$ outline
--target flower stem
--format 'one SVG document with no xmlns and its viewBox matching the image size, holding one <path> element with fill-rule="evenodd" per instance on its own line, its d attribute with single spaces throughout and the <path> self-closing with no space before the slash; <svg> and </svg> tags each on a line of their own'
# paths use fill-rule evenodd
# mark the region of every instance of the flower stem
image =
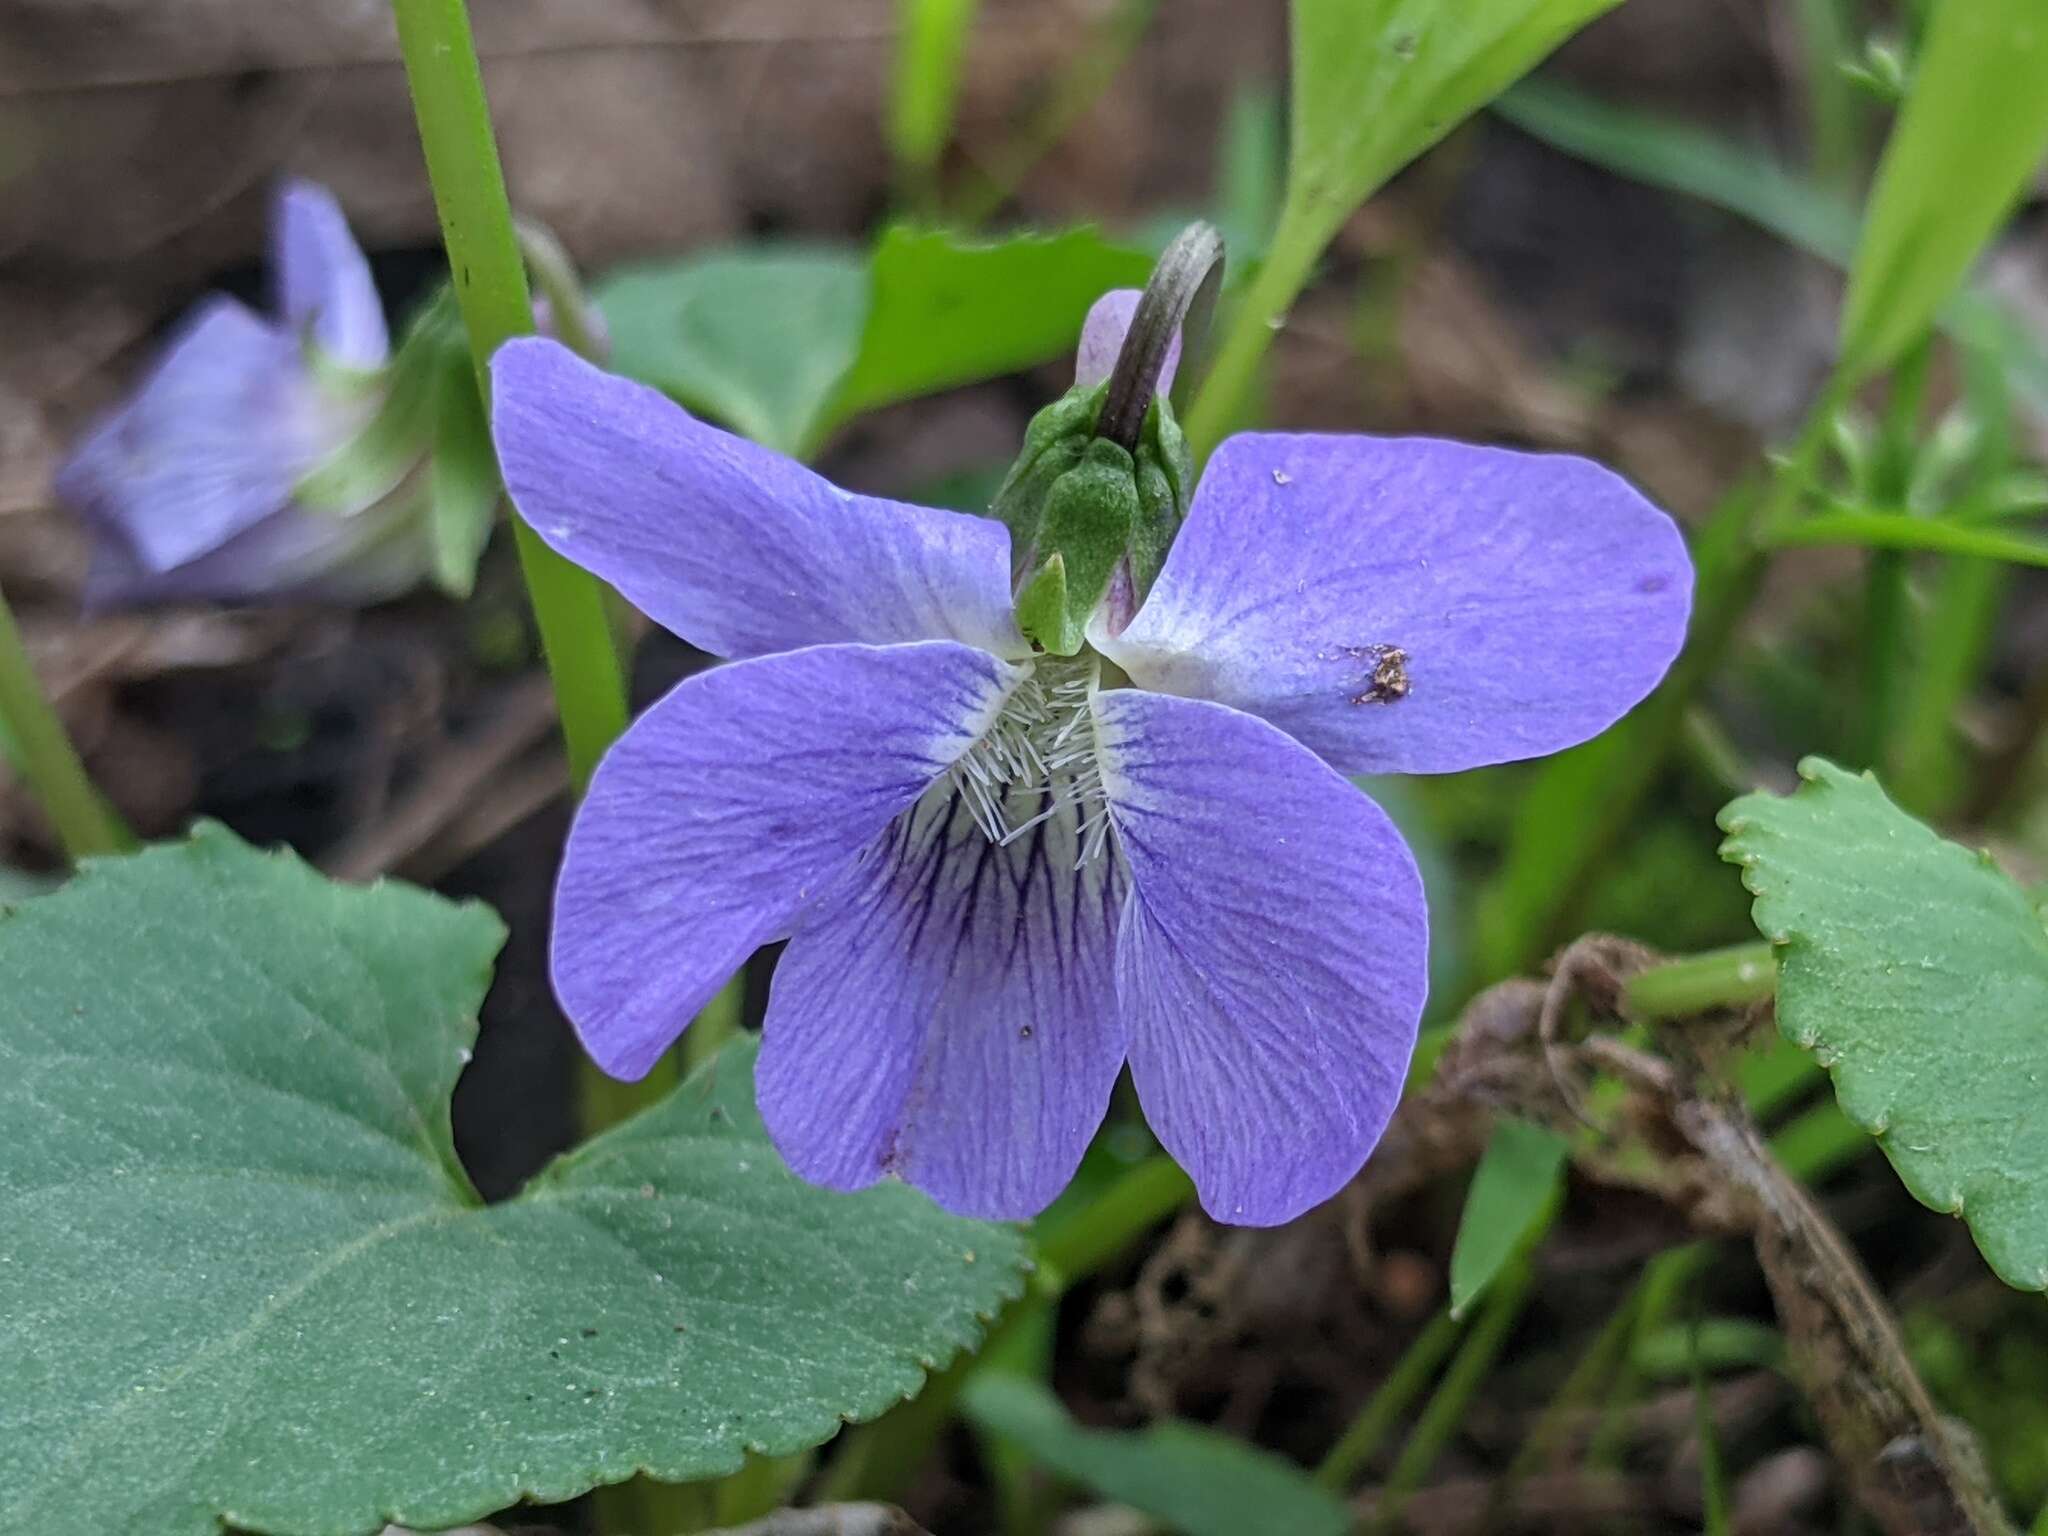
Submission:
<svg viewBox="0 0 2048 1536">
<path fill-rule="evenodd" d="M 1690 1017 L 1722 1007 L 1733 1007 L 1767 1000 L 1775 994 L 1776 966 L 1771 946 L 1764 942 L 1725 948 L 1668 962 L 1641 972 L 1628 982 L 1623 996 L 1629 1014 L 1646 1020 Z"/>
<path fill-rule="evenodd" d="M 464 0 L 392 0 L 400 44 L 458 300 L 480 386 L 488 400 L 490 357 L 506 339 L 533 331 L 533 312 Z M 626 721 L 624 675 L 599 582 L 546 547 L 516 515 L 513 524 L 520 562 L 556 692 L 574 786 L 581 791 L 604 750 L 623 731 Z"/>
<path fill-rule="evenodd" d="M 1055 1225 L 1048 1224 L 1036 1236 L 1040 1268 L 1054 1272 L 1061 1291 L 1098 1270 L 1127 1248 L 1132 1241 L 1186 1205 L 1195 1196 L 1191 1179 L 1173 1160 L 1161 1153 L 1133 1167 L 1076 1215 Z"/>
<path fill-rule="evenodd" d="M 1337 1493 L 1345 1493 L 1397 1423 L 1404 1419 L 1463 1332 L 1466 1324 L 1446 1307 L 1441 1309 L 1410 1345 L 1315 1471 L 1315 1482 Z"/>
<path fill-rule="evenodd" d="M 118 852 L 134 846 L 134 838 L 94 788 L 77 753 L 37 681 L 18 628 L 4 597 L 0 594 L 0 729 L 4 729 L 27 783 L 42 804 L 68 856 L 74 861 L 90 856 Z"/>
<path fill-rule="evenodd" d="M 1516 1259 L 1499 1274 L 1467 1336 L 1421 1414 L 1388 1479 L 1367 1530 L 1391 1530 L 1404 1503 L 1429 1474 L 1486 1379 L 1533 1294 L 1536 1272 L 1528 1257 Z"/>
<path fill-rule="evenodd" d="M 1224 267 L 1224 243 L 1212 225 L 1198 221 L 1183 228 L 1162 254 L 1138 304 L 1112 372 L 1096 425 L 1096 434 L 1134 453 L 1175 336 L 1183 336 L 1185 351 L 1199 347 Z"/>
<path fill-rule="evenodd" d="M 514 218 L 515 235 L 532 280 L 550 308 L 553 334 L 567 347 L 587 361 L 603 365 L 607 346 L 591 325 L 592 309 L 570 256 L 552 231 L 535 220 Z"/>
</svg>

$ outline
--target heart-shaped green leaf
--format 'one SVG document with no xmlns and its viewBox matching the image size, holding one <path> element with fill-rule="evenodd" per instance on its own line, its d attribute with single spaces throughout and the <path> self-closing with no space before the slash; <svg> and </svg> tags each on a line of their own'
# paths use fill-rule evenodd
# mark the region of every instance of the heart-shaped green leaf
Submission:
<svg viewBox="0 0 2048 1536">
<path fill-rule="evenodd" d="M 811 457 L 833 430 L 863 411 L 1022 369 L 1072 351 L 1089 307 L 1106 289 L 1143 284 L 1152 260 L 1144 251 L 1111 243 L 1092 228 L 982 242 L 899 226 L 886 230 L 870 253 L 768 245 L 741 248 L 614 274 L 599 287 L 597 295 L 613 339 L 612 366 L 758 442 L 799 458 Z"/>
<path fill-rule="evenodd" d="M 0 1513 L 8 1530 L 112 1536 L 216 1536 L 220 1522 L 279 1536 L 357 1536 L 392 1520 L 428 1530 L 456 1525 L 528 1496 L 558 1500 L 641 1469 L 679 1481 L 730 1472 L 747 1452 L 792 1453 L 912 1393 L 1018 1288 L 1024 1245 L 1016 1232 L 948 1217 L 902 1185 L 844 1197 L 802 1185 L 777 1160 L 752 1106 L 751 1048 L 738 1044 L 658 1106 L 560 1160 L 514 1201 L 482 1206 L 459 1168 L 449 1134 L 449 1103 L 502 927 L 491 913 L 395 885 L 349 889 L 210 828 L 186 843 L 100 864 L 0 920 Z"/>
<path fill-rule="evenodd" d="M 1947 841 L 1894 806 L 1875 781 L 1811 757 L 1799 766 L 1806 783 L 1791 796 L 1748 795 L 1723 809 L 1724 857 L 1742 866 L 1758 928 L 1778 950 L 1780 1027 L 1829 1069 L 1843 1110 L 1875 1135 L 1912 1194 L 1933 1208 L 1964 1216 L 1992 1268 L 2011 1286 L 2048 1289 L 2048 929 L 2023 890 L 1984 856 Z"/>
<path fill-rule="evenodd" d="M 663 390 L 692 410 L 777 451 L 798 455 L 813 436 L 823 410 L 859 352 L 868 303 L 868 273 L 856 252 L 820 248 L 779 246 L 740 248 L 688 257 L 674 263 L 626 269 L 607 278 L 595 291 L 612 340 L 610 367 Z"/>
</svg>

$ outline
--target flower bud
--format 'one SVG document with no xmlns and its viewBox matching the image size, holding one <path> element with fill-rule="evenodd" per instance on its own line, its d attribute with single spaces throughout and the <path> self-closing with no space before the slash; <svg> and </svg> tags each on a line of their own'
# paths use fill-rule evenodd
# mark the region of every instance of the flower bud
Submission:
<svg viewBox="0 0 2048 1536">
<path fill-rule="evenodd" d="M 1173 242 L 1129 316 L 1113 370 L 1098 381 L 1085 377 L 1091 347 L 1099 345 L 1092 316 L 1082 355 L 1082 381 L 1032 419 L 1022 451 L 999 489 L 990 510 L 1011 529 L 1017 620 L 1025 636 L 1053 655 L 1074 655 L 1098 618 L 1112 636 L 1129 622 L 1161 568 L 1188 507 L 1195 479 L 1191 455 L 1165 392 L 1179 348 L 1181 326 L 1210 290 L 1222 250 L 1214 231 L 1197 224 Z M 1114 294 L 1096 306 L 1099 315 L 1116 303 Z"/>
<path fill-rule="evenodd" d="M 462 333 L 446 290 L 422 309 L 393 357 L 369 268 L 329 193 L 307 182 L 282 188 L 273 224 L 276 315 L 264 316 L 223 295 L 208 300 L 185 324 L 132 397 L 88 433 L 59 472 L 55 492 L 86 524 L 94 543 L 84 598 L 91 608 L 183 601 L 381 600 L 430 579 L 451 592 L 467 592 L 501 492 Z"/>
</svg>

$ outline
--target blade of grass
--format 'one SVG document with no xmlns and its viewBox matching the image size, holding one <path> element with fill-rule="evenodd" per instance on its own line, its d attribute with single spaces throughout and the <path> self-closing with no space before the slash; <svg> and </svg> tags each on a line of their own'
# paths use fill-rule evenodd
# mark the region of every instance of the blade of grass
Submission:
<svg viewBox="0 0 2048 1536">
<path fill-rule="evenodd" d="M 90 781 L 83 764 L 41 688 L 5 596 L 0 593 L 0 725 L 27 784 L 46 812 L 68 857 L 74 860 L 118 852 L 134 846 L 136 841 Z"/>
</svg>

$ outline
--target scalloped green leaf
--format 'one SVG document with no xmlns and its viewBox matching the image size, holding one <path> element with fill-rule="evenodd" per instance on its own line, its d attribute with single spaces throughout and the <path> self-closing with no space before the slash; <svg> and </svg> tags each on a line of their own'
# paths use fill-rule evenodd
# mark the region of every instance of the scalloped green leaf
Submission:
<svg viewBox="0 0 2048 1536">
<path fill-rule="evenodd" d="M 360 1536 L 391 1520 L 425 1530 L 457 1525 L 528 1496 L 558 1500 L 642 1470 L 677 1481 L 731 1472 L 749 1450 L 774 1456 L 810 1446 L 918 1390 L 926 1372 L 978 1338 L 982 1320 L 1018 1291 L 1025 1247 L 1018 1232 L 949 1217 L 902 1185 L 841 1196 L 800 1184 L 777 1160 L 752 1105 L 752 1048 L 737 1044 L 657 1106 L 558 1161 L 515 1200 L 482 1206 L 461 1171 L 449 1132 L 449 1101 L 503 928 L 492 913 L 394 884 L 353 889 L 208 827 L 186 843 L 93 864 L 69 885 L 0 919 L 0 1524 L 45 1536 L 215 1536 L 222 1523 L 272 1536 Z"/>
<path fill-rule="evenodd" d="M 1804 783 L 1792 796 L 1748 795 L 1723 808 L 1724 857 L 1742 866 L 1758 928 L 1779 953 L 1778 1017 L 1783 1032 L 1829 1069 L 1843 1111 L 1876 1137 L 1907 1187 L 1922 1203 L 1966 1219 L 1988 1263 L 2008 1285 L 2048 1290 L 2048 929 L 2024 891 L 1983 855 L 1946 840 L 1896 807 L 1874 780 L 1811 757 L 1799 766 Z"/>
</svg>

